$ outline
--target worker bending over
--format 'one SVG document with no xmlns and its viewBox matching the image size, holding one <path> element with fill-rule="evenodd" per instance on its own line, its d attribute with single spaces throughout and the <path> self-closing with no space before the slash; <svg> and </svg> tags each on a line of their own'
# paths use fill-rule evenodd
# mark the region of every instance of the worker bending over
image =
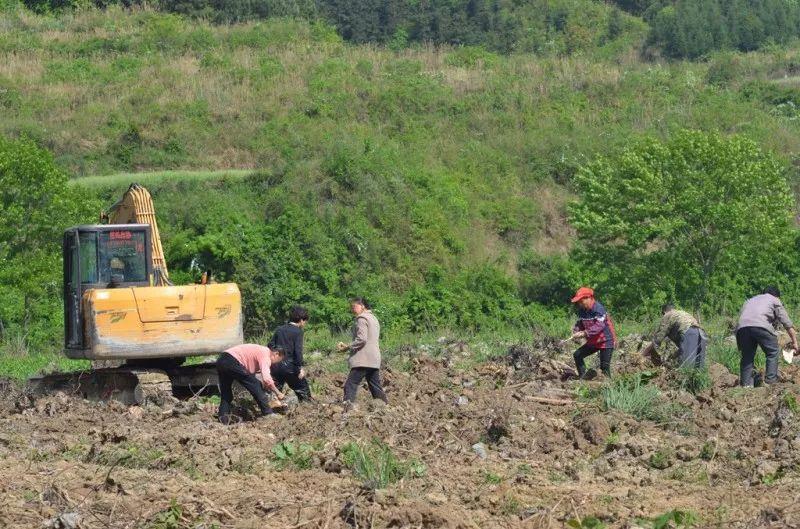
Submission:
<svg viewBox="0 0 800 529">
<path fill-rule="evenodd" d="M 747 300 L 742 307 L 737 327 L 736 336 L 737 345 L 741 354 L 740 373 L 740 385 L 744 387 L 754 387 L 753 367 L 756 350 L 759 345 L 766 355 L 766 373 L 765 380 L 768 385 L 778 381 L 778 363 L 779 347 L 774 324 L 779 323 L 787 330 L 791 340 L 791 347 L 797 352 L 798 346 L 796 332 L 785 308 L 780 299 L 780 291 L 775 287 L 767 287 L 763 293 Z"/>
<path fill-rule="evenodd" d="M 662 308 L 662 318 L 650 344 L 642 351 L 642 355 L 653 358 L 655 364 L 660 364 L 661 360 L 656 350 L 661 344 L 668 337 L 678 348 L 678 366 L 682 368 L 693 368 L 700 369 L 704 367 L 708 339 L 706 334 L 699 324 L 696 318 L 686 311 L 677 309 L 671 304 L 665 304 Z"/>
<path fill-rule="evenodd" d="M 594 291 L 587 287 L 580 287 L 571 301 L 578 309 L 578 320 L 574 327 L 571 339 L 576 340 L 585 340 L 584 344 L 574 353 L 574 358 L 579 377 L 583 379 L 586 373 L 584 359 L 589 356 L 599 351 L 601 370 L 606 376 L 610 376 L 612 354 L 616 343 L 616 337 L 613 322 L 605 307 L 594 298 Z"/>
<path fill-rule="evenodd" d="M 269 400 L 264 389 L 271 391 L 280 401 L 285 397 L 276 387 L 270 374 L 270 368 L 271 364 L 280 362 L 284 357 L 284 352 L 255 344 L 242 344 L 230 348 L 221 354 L 216 363 L 218 375 L 221 401 L 218 414 L 220 422 L 227 424 L 231 423 L 230 412 L 233 398 L 232 385 L 234 381 L 238 381 L 255 399 L 262 415 L 268 416 L 274 413 L 269 405 Z M 255 377 L 256 373 L 261 373 L 261 382 Z"/>
</svg>

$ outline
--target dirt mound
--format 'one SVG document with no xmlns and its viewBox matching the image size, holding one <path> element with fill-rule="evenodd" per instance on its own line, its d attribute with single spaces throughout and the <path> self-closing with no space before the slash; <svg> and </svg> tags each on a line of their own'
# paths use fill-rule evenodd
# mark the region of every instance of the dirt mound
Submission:
<svg viewBox="0 0 800 529">
<path fill-rule="evenodd" d="M 348 411 L 338 404 L 345 375 L 313 369 L 316 403 L 294 405 L 282 418 L 245 421 L 227 428 L 214 420 L 215 404 L 201 399 L 130 408 L 117 403 L 93 403 L 58 393 L 31 401 L 16 387 L 4 386 L 0 405 L 0 527 L 149 528 L 275 527 L 298 528 L 412 527 L 485 528 L 559 527 L 596 519 L 610 527 L 652 527 L 654 517 L 673 511 L 692 513 L 700 527 L 788 527 L 800 523 L 800 510 L 795 506 L 800 450 L 800 423 L 794 384 L 788 383 L 746 391 L 719 383 L 696 397 L 678 388 L 663 369 L 650 372 L 645 383 L 659 393 L 649 406 L 664 406 L 664 412 L 607 409 L 607 382 L 579 382 L 570 378 L 570 352 L 516 345 L 498 362 L 470 365 L 458 349 L 436 357 L 410 351 L 404 370 L 386 370 L 387 406 L 360 393 L 357 407 Z M 620 357 L 614 359 L 616 374 L 634 369 Z"/>
</svg>

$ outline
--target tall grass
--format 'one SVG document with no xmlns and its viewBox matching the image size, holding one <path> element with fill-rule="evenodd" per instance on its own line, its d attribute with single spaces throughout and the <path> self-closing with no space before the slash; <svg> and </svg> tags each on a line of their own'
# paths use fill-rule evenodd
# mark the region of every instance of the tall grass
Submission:
<svg viewBox="0 0 800 529">
<path fill-rule="evenodd" d="M 407 476 L 419 476 L 425 473 L 425 466 L 418 461 L 404 461 L 397 458 L 389 446 L 377 440 L 366 443 L 349 443 L 343 447 L 341 451 L 345 465 L 352 469 L 353 473 L 362 483 L 364 487 L 371 489 L 383 489 Z"/>
<path fill-rule="evenodd" d="M 641 420 L 645 419 L 660 422 L 670 419 L 676 411 L 671 405 L 662 401 L 660 391 L 656 386 L 648 384 L 648 376 L 642 373 L 634 373 L 634 374 L 618 378 L 602 388 L 601 395 L 601 402 L 604 410 L 619 410 Z"/>
</svg>

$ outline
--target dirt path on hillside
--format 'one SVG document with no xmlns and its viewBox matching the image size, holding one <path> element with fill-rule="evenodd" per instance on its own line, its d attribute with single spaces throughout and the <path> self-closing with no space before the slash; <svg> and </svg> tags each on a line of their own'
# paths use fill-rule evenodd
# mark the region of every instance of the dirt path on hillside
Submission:
<svg viewBox="0 0 800 529">
<path fill-rule="evenodd" d="M 392 405 L 368 402 L 362 390 L 359 408 L 346 412 L 336 403 L 345 375 L 311 373 L 323 389 L 317 404 L 299 405 L 280 420 L 245 422 L 228 428 L 214 421 L 214 404 L 192 401 L 128 408 L 117 403 L 93 403 L 59 393 L 33 401 L 11 386 L 4 387 L 0 425 L 0 527 L 17 528 L 296 528 L 415 527 L 484 528 L 562 528 L 569 520 L 596 517 L 609 527 L 651 527 L 650 519 L 674 509 L 695 511 L 700 517 L 697 527 L 800 527 L 800 413 L 790 395 L 800 394 L 797 368 L 785 368 L 786 383 L 747 392 L 731 387 L 736 378 L 713 367 L 714 387 L 697 396 L 673 389 L 664 370 L 650 383 L 660 385 L 667 399 L 681 406 L 666 422 L 639 421 L 619 412 L 602 413 L 593 399 L 575 399 L 578 382 L 561 380 L 567 356 L 516 347 L 504 361 L 465 368 L 459 366 L 470 352 L 464 350 L 438 359 L 411 355 L 409 372 L 388 371 L 385 384 Z M 386 443 L 400 460 L 421 462 L 425 467 L 383 490 L 369 490 L 353 473 L 342 450 L 350 442 L 369 443 L 374 438 Z M 272 448 L 284 441 L 311 445 L 305 470 L 275 459 Z M 616 357 L 618 372 L 644 367 L 622 353 Z M 578 392 L 590 393 L 600 385 L 588 383 Z"/>
</svg>

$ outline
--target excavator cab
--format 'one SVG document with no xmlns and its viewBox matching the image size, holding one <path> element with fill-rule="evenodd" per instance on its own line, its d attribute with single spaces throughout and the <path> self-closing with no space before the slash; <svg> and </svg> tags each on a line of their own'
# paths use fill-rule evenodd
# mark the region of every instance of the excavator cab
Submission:
<svg viewBox="0 0 800 529">
<path fill-rule="evenodd" d="M 151 252 L 151 227 L 145 224 L 126 224 L 122 225 L 88 225 L 69 228 L 64 233 L 63 245 L 65 320 L 65 348 L 70 349 L 84 349 L 84 326 L 81 301 L 85 292 L 90 289 L 101 289 L 131 287 L 146 287 L 152 285 L 153 279 Z"/>
</svg>

